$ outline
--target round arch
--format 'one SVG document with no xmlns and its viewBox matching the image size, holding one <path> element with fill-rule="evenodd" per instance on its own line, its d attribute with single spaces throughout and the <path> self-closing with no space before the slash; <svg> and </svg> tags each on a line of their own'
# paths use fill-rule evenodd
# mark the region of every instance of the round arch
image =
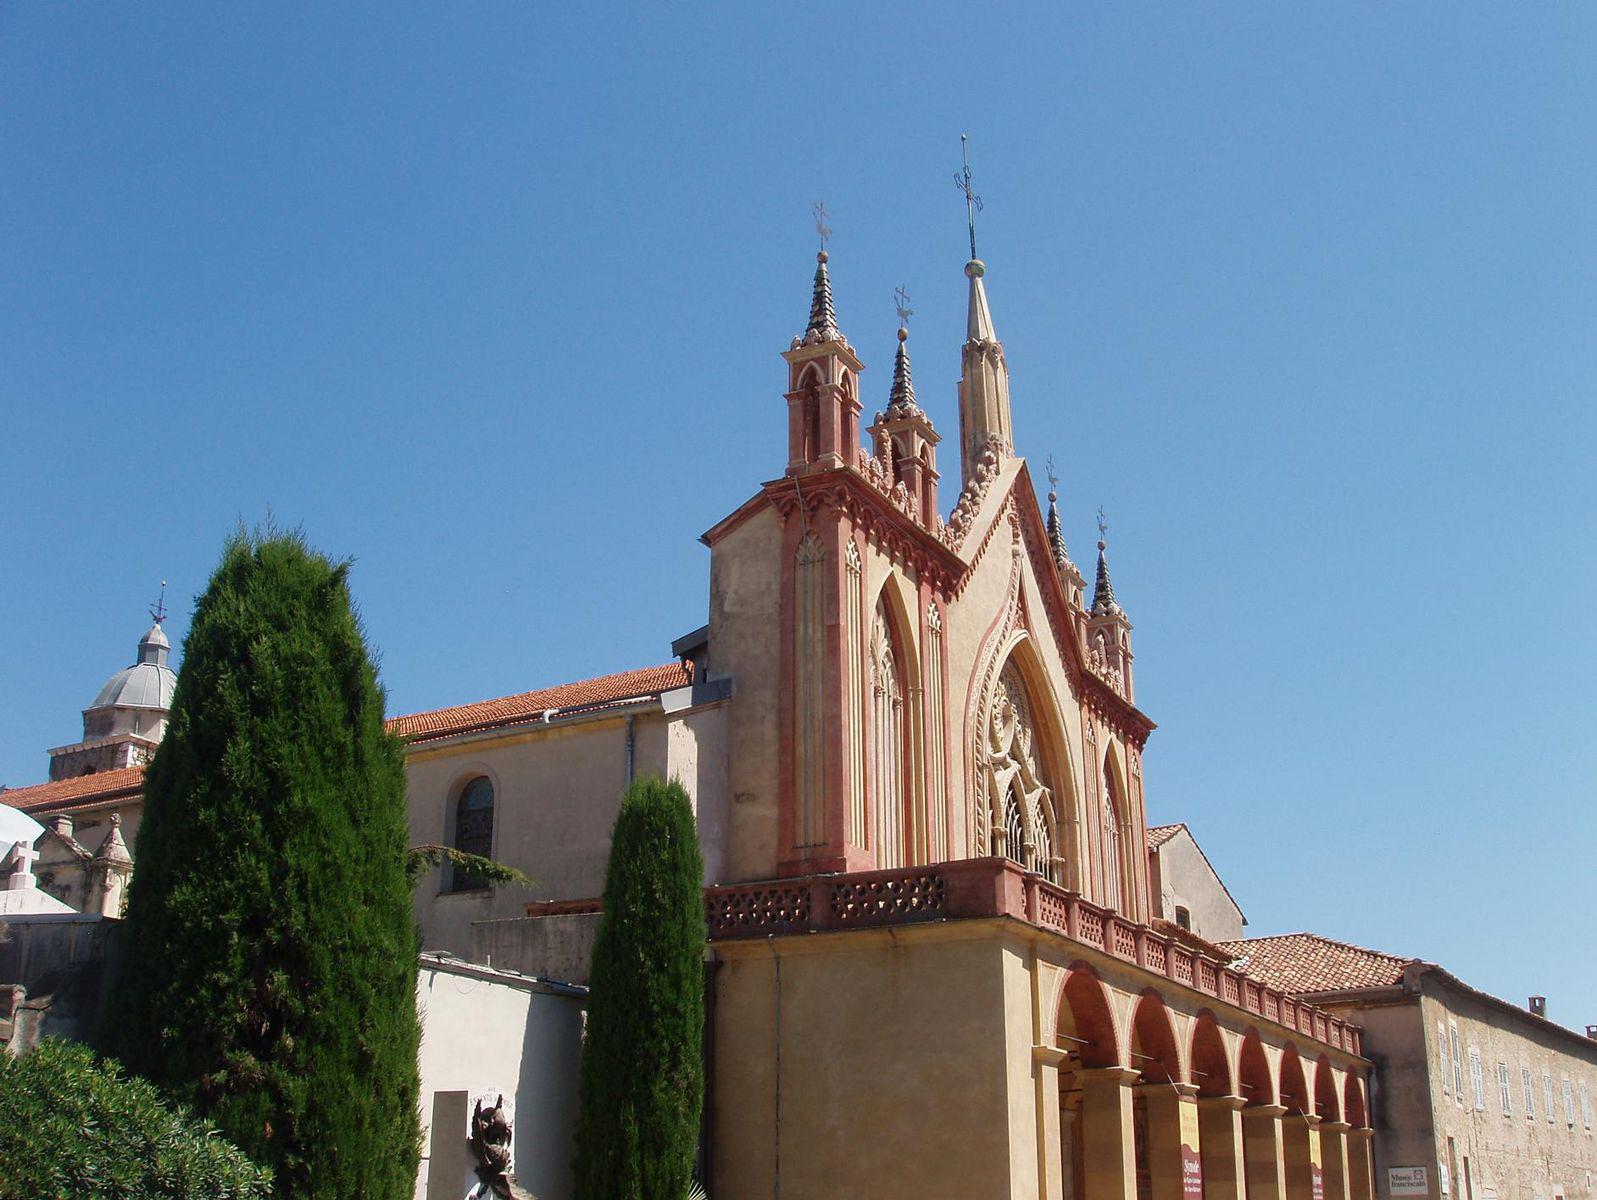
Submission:
<svg viewBox="0 0 1597 1200">
<path fill-rule="evenodd" d="M 1283 1051 L 1280 1063 L 1278 1101 L 1290 1114 L 1297 1115 L 1312 1113 L 1312 1106 L 1304 1068 L 1295 1044 L 1288 1042 Z"/>
<path fill-rule="evenodd" d="M 1358 1075 L 1350 1071 L 1345 1078 L 1343 1091 L 1344 1095 L 1344 1120 L 1355 1128 L 1369 1128 L 1369 1121 L 1363 1082 Z"/>
<path fill-rule="evenodd" d="M 1242 1095 L 1250 1105 L 1276 1104 L 1276 1091 L 1274 1079 L 1257 1029 L 1249 1028 L 1243 1039 L 1238 1060 L 1238 1081 Z"/>
<path fill-rule="evenodd" d="M 1067 969 L 1055 1009 L 1055 1044 L 1070 1052 L 1083 1067 L 1090 1069 L 1123 1065 L 1113 1014 L 1106 988 L 1090 965 L 1078 961 Z"/>
<path fill-rule="evenodd" d="M 1134 1066 L 1141 1070 L 1146 1083 L 1185 1083 L 1185 1074 L 1171 1016 L 1157 991 L 1149 987 L 1141 994 L 1133 1014 L 1131 1044 L 1130 1048 Z"/>
<path fill-rule="evenodd" d="M 1202 1098 L 1234 1095 L 1231 1065 L 1217 1020 L 1211 1010 L 1203 1009 L 1194 1024 L 1189 1060 L 1194 1081 Z"/>
<path fill-rule="evenodd" d="M 1322 1121 L 1333 1122 L 1342 1120 L 1342 1107 L 1340 1103 L 1334 1073 L 1328 1058 L 1322 1054 L 1317 1060 L 1315 1066 L 1314 1092 L 1315 1110 Z"/>
</svg>

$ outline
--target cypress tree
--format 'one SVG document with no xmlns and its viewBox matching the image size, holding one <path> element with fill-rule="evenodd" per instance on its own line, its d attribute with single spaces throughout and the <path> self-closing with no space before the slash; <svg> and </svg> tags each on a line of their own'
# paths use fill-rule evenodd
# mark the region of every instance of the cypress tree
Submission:
<svg viewBox="0 0 1597 1200">
<path fill-rule="evenodd" d="M 280 1197 L 397 1200 L 412 1196 L 418 1155 L 416 945 L 405 863 L 407 826 L 402 746 L 384 728 L 384 698 L 348 594 L 347 569 L 310 550 L 299 535 L 240 533 L 232 538 L 194 613 L 165 736 L 146 774 L 144 812 L 124 934 L 124 971 L 108 1009 L 101 1043 L 130 1068 L 213 1122 L 255 1161 L 272 1168 Z"/>
<path fill-rule="evenodd" d="M 705 936 L 701 859 L 690 800 L 679 782 L 648 778 L 634 782 L 624 794 L 612 837 L 600 924 L 593 950 L 587 1032 L 583 1049 L 575 1168 L 577 1200 L 684 1200 L 691 1183 L 703 1100 L 702 1042 L 704 1017 L 703 960 Z"/>
</svg>

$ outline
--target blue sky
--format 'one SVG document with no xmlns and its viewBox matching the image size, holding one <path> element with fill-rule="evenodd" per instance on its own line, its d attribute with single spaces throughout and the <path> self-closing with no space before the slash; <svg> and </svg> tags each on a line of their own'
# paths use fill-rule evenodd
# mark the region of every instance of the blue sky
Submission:
<svg viewBox="0 0 1597 1200">
<path fill-rule="evenodd" d="M 912 351 L 921 403 L 951 435 L 963 313 L 964 211 L 950 179 L 969 131 L 993 313 L 1013 370 L 1016 441 L 1037 466 L 1056 456 L 1070 547 L 1087 562 L 1099 503 L 1109 512 L 1116 591 L 1136 625 L 1138 701 L 1161 724 L 1147 751 L 1151 818 L 1189 821 L 1261 934 L 1303 928 L 1437 961 L 1511 1001 L 1539 991 L 1566 1024 L 1597 1021 L 1597 967 L 1586 953 L 1597 838 L 1594 333 L 1597 12 L 1582 6 L 1347 4 L 1305 13 L 1276 5 L 696 7 L 644 12 L 577 6 L 0 6 L 0 400 L 5 412 L 0 501 L 0 618 L 12 632 L 0 705 L 0 782 L 36 783 L 104 677 L 129 661 L 161 579 L 170 579 L 175 639 L 230 527 L 271 515 L 355 564 L 353 580 L 395 711 L 416 711 L 659 661 L 706 613 L 708 552 L 694 539 L 784 465 L 783 347 L 805 320 L 816 196 L 829 203 L 837 309 L 882 403 L 889 383 L 896 284 L 914 296 Z"/>
</svg>

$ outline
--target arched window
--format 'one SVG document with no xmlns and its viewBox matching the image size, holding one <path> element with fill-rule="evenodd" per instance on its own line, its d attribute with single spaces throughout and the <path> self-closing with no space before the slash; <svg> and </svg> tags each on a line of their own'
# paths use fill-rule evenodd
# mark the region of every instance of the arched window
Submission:
<svg viewBox="0 0 1597 1200">
<path fill-rule="evenodd" d="M 901 666 L 894 649 L 885 603 L 878 602 L 870 643 L 872 745 L 871 779 L 873 851 L 878 869 L 906 865 L 906 843 L 904 823 L 905 803 L 905 718 Z"/>
<path fill-rule="evenodd" d="M 1121 800 L 1110 758 L 1106 755 L 1103 766 L 1103 803 L 1102 810 L 1105 881 L 1104 904 L 1118 910 L 1125 908 L 1122 889 L 1122 854 L 1120 820 Z"/>
<path fill-rule="evenodd" d="M 985 749 L 987 785 L 1001 805 L 994 814 L 1004 835 L 1001 848 L 995 839 L 987 852 L 1004 856 L 1058 883 L 1063 883 L 1063 857 L 1056 838 L 1055 791 L 1047 779 L 1031 704 L 1016 663 L 1010 661 L 1000 674 L 989 714 Z"/>
<path fill-rule="evenodd" d="M 494 819 L 494 793 L 492 783 L 487 777 L 479 776 L 469 781 L 462 790 L 456 803 L 453 848 L 461 852 L 486 857 L 491 857 Z M 449 891 L 477 890 L 488 886 L 488 881 L 451 865 Z"/>
</svg>

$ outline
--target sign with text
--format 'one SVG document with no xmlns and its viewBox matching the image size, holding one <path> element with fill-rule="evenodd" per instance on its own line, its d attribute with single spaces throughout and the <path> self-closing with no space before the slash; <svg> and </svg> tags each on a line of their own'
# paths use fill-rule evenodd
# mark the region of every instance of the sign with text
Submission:
<svg viewBox="0 0 1597 1200">
<path fill-rule="evenodd" d="M 1182 1182 L 1183 1200 L 1203 1200 L 1204 1189 L 1200 1153 L 1199 1119 L 1196 1104 L 1183 1102 L 1178 1105 L 1180 1117 Z"/>
<path fill-rule="evenodd" d="M 1429 1195 L 1429 1173 L 1427 1168 L 1423 1166 L 1388 1167 L 1388 1194 L 1392 1197 L 1423 1197 Z"/>
<path fill-rule="evenodd" d="M 1324 1182 L 1323 1159 L 1320 1134 L 1317 1128 L 1311 1127 L 1308 1131 L 1310 1179 L 1312 1200 L 1324 1200 Z"/>
</svg>

